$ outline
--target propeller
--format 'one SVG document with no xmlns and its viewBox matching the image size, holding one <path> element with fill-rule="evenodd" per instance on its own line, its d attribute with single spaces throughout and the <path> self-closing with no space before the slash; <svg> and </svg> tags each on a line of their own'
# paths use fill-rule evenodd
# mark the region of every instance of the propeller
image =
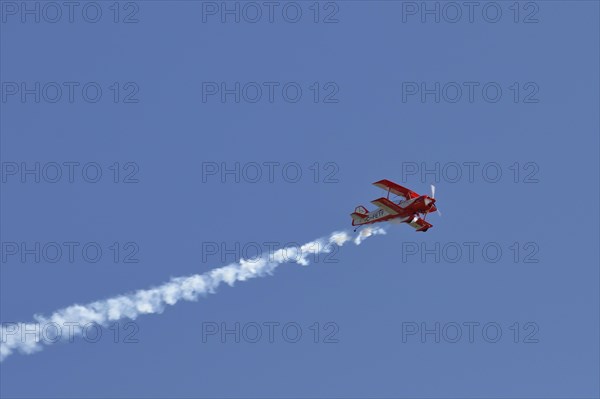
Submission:
<svg viewBox="0 0 600 399">
<path fill-rule="evenodd" d="M 431 191 L 431 198 L 434 199 L 435 199 L 435 194 L 436 188 L 434 184 L 430 185 Z M 437 208 L 437 204 L 436 206 L 436 209 L 439 216 L 443 216 L 442 215 L 441 211 Z"/>
</svg>

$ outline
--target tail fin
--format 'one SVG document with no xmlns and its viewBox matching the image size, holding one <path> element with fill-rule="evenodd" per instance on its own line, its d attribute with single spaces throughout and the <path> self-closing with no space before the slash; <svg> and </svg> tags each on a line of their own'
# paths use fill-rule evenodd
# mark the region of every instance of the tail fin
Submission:
<svg viewBox="0 0 600 399">
<path fill-rule="evenodd" d="M 351 215 L 352 219 L 353 219 L 352 224 L 353 226 L 362 224 L 363 219 L 367 218 L 368 213 L 369 213 L 367 209 L 363 206 L 361 205 L 356 207 L 354 211 Z"/>
<path fill-rule="evenodd" d="M 369 213 L 367 209 L 364 206 L 360 205 L 355 208 L 354 212 L 359 214 L 366 215 Z"/>
</svg>

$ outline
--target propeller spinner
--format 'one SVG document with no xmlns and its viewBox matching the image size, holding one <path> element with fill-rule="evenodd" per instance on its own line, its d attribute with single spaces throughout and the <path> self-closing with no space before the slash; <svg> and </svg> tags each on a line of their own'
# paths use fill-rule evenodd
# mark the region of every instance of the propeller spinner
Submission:
<svg viewBox="0 0 600 399">
<path fill-rule="evenodd" d="M 435 202 L 435 194 L 436 188 L 434 184 L 430 185 L 431 189 L 431 194 L 430 198 Z M 440 210 L 434 205 L 439 216 L 442 216 L 442 214 Z M 424 221 L 429 212 L 426 212 L 423 217 Z"/>
</svg>

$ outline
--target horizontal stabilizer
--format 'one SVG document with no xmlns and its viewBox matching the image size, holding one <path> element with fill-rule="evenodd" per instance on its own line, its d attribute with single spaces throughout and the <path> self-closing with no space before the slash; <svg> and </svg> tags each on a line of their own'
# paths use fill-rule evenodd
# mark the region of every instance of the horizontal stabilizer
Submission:
<svg viewBox="0 0 600 399">
<path fill-rule="evenodd" d="M 353 226 L 362 224 L 366 223 L 364 222 L 367 218 L 367 216 L 365 215 L 354 212 L 351 214 L 352 220 L 352 224 Z"/>
</svg>

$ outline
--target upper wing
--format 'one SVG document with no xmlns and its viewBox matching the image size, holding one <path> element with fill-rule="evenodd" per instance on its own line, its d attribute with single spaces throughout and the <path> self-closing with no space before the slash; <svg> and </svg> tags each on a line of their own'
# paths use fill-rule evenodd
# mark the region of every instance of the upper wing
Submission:
<svg viewBox="0 0 600 399">
<path fill-rule="evenodd" d="M 403 209 L 388 199 L 383 197 L 372 201 L 371 202 L 378 207 L 384 210 L 388 213 L 392 215 L 399 214 L 403 212 Z"/>
<path fill-rule="evenodd" d="M 396 195 L 401 196 L 408 200 L 414 198 L 419 197 L 419 194 L 411 190 L 397 184 L 389 180 L 385 179 L 374 183 L 372 183 L 376 186 L 392 193 Z"/>
</svg>

